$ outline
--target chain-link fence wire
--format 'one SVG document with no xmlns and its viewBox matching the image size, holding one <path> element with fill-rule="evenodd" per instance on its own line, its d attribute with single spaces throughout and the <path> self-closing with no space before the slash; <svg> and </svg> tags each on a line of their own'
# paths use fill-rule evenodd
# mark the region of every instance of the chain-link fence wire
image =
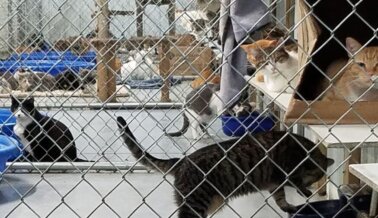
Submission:
<svg viewBox="0 0 378 218">
<path fill-rule="evenodd" d="M 237 43 L 234 50 L 241 46 L 246 49 L 248 61 L 247 83 L 233 99 L 239 99 L 236 105 L 222 102 L 219 87 L 222 75 L 221 70 L 229 58 L 222 51 L 220 21 L 226 18 L 231 7 L 236 7 L 234 1 L 137 1 L 43 1 L 1 1 L 0 10 L 3 17 L 0 30 L 1 46 L 1 100 L 4 107 L 10 108 L 17 121 L 13 129 L 13 118 L 8 116 L 5 121 L 12 131 L 7 133 L 24 145 L 17 146 L 23 155 L 11 158 L 1 175 L 0 188 L 6 192 L 0 200 L 1 214 L 5 217 L 34 217 L 100 216 L 110 215 L 120 217 L 184 217 L 183 210 L 188 209 L 190 217 L 203 216 L 201 208 L 206 202 L 191 197 L 206 187 L 215 193 L 217 203 L 209 216 L 240 217 L 285 217 L 289 205 L 282 206 L 281 188 L 286 185 L 292 186 L 301 196 L 291 189 L 287 191 L 286 197 L 290 204 L 305 204 L 297 208 L 323 216 L 323 211 L 308 202 L 334 197 L 334 191 L 341 191 L 340 185 L 358 181 L 347 172 L 349 163 L 376 162 L 377 152 L 374 146 L 377 136 L 374 131 L 376 126 L 354 109 L 353 104 L 374 92 L 374 71 L 369 63 L 364 63 L 357 52 L 374 43 L 375 34 L 365 37 L 361 47 L 356 43 L 348 47 L 344 39 L 337 37 L 337 31 L 349 17 L 357 17 L 374 34 L 377 29 L 358 8 L 362 1 L 348 1 L 342 2 L 353 9 L 338 24 L 330 24 L 315 12 L 322 4 L 318 1 L 303 1 L 310 9 L 307 14 L 293 14 L 299 4 L 292 1 L 266 1 L 267 13 L 271 19 L 271 23 L 258 31 L 260 36 L 252 35 Z M 371 77 L 369 86 L 352 99 L 345 97 L 351 107 L 331 124 L 311 109 L 312 100 L 318 100 L 337 85 L 337 80 L 351 67 L 357 67 Z M 264 152 L 260 157 L 250 154 L 255 164 L 247 168 L 231 155 L 240 147 L 240 139 L 224 147 L 223 141 L 228 140 L 227 131 L 237 136 L 237 128 L 259 131 L 263 125 L 269 125 L 262 130 L 286 131 L 282 138 L 259 140 L 252 134 L 251 143 Z M 163 159 L 179 157 L 202 179 L 192 189 L 184 191 L 178 182 L 173 180 L 164 169 L 152 161 L 151 155 Z M 351 56 L 350 63 L 331 75 L 315 57 L 333 40 Z M 330 35 L 311 53 L 295 40 L 306 17 L 311 17 Z M 313 99 L 296 87 L 300 73 L 311 66 L 320 72 L 332 85 L 326 87 Z M 307 153 L 291 169 L 269 153 L 279 149 L 288 138 L 293 139 L 297 149 Z M 306 166 L 307 160 L 314 164 L 312 168 L 326 175 L 311 190 L 313 194 L 308 194 L 293 177 Z M 140 157 L 135 157 L 118 132 L 116 116 L 125 117 L 142 153 Z M 287 110 L 292 93 L 309 108 L 293 122 L 284 122 L 283 111 Z M 354 141 L 345 136 L 352 133 L 340 129 L 341 120 L 349 114 L 354 114 L 360 121 L 356 131 L 364 132 Z M 209 165 L 207 171 L 190 153 L 199 153 L 213 143 L 224 155 L 212 161 L 212 155 L 204 154 Z M 342 216 L 351 210 L 359 213 L 363 210 L 352 202 L 367 185 L 361 185 L 351 193 L 352 198 L 344 205 L 337 203 L 336 214 Z M 267 164 L 276 168 L 283 178 L 263 186 L 255 179 L 257 170 L 262 178 L 269 175 Z M 223 177 L 224 186 L 230 187 L 228 181 L 236 182 L 226 193 L 212 177 L 219 172 L 225 161 L 233 171 Z M 324 151 L 336 162 L 327 169 L 311 155 L 317 149 Z M 298 123 L 309 112 L 322 124 L 316 127 Z M 228 201 L 248 187 L 258 194 L 238 201 Z M 296 132 L 316 142 L 310 149 L 289 132 Z M 256 126 L 242 120 L 245 113 L 253 115 Z M 298 53 L 309 57 L 306 63 L 298 67 Z M 270 72 L 281 79 L 280 84 L 270 82 Z M 238 127 L 233 129 L 226 124 L 236 120 Z M 294 151 L 281 154 L 290 160 Z M 153 165 L 153 173 L 141 163 Z M 238 133 L 237 138 L 249 137 L 247 133 Z M 246 73 L 234 68 L 243 78 Z M 173 191 L 179 200 L 174 204 Z M 190 175 L 186 180 L 190 181 L 197 175 Z M 224 109 L 213 105 L 229 105 Z M 240 21 L 231 15 L 232 22 Z M 243 158 L 248 153 L 237 153 Z M 28 137 L 22 138 L 26 130 Z"/>
</svg>

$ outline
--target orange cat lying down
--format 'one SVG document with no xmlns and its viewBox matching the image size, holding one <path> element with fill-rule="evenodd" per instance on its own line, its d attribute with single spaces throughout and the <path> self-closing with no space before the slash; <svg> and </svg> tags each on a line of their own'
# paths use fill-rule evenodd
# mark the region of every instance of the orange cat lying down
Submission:
<svg viewBox="0 0 378 218">
<path fill-rule="evenodd" d="M 331 88 L 330 86 L 324 95 L 323 100 L 338 100 L 359 101 L 378 101 L 378 47 L 370 46 L 362 48 L 362 46 L 359 42 L 349 36 L 346 40 L 346 48 L 347 48 L 350 60 L 336 60 L 327 68 L 327 74 L 330 79 L 334 79 Z M 330 85 L 328 79 L 323 85 L 324 89 Z"/>
<path fill-rule="evenodd" d="M 215 84 L 220 84 L 220 76 L 212 71 L 210 68 L 206 68 L 206 69 L 202 71 L 200 76 L 199 76 L 193 81 L 192 81 L 191 86 L 194 90 L 195 89 L 201 86 L 206 83 Z"/>
</svg>

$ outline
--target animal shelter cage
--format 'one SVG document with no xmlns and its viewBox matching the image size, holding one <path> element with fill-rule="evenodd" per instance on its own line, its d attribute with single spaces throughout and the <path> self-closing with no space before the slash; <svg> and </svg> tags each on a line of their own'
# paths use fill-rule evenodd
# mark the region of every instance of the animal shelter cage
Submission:
<svg viewBox="0 0 378 218">
<path fill-rule="evenodd" d="M 378 143 L 375 92 L 378 73 L 377 21 L 375 9 L 378 3 L 373 0 L 87 0 L 0 0 L 0 120 L 0 217 L 255 217 L 377 217 L 377 178 L 369 170 L 378 170 Z M 358 96 L 331 99 L 340 95 L 336 87 L 350 70 L 354 76 L 360 71 L 362 80 L 370 85 Z M 345 63 L 333 72 L 331 67 L 342 59 Z"/>
</svg>

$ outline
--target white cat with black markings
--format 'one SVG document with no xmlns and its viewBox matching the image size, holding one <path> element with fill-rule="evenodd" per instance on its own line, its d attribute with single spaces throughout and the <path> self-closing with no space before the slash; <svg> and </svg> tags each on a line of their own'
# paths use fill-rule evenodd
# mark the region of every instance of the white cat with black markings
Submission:
<svg viewBox="0 0 378 218">
<path fill-rule="evenodd" d="M 69 162 L 74 161 L 78 162 L 87 161 L 78 158 L 74 139 L 69 129 L 62 122 L 47 116 L 41 114 L 35 107 L 33 98 L 23 99 L 17 99 L 12 96 L 11 99 L 12 101 L 11 110 L 16 118 L 16 124 L 14 127 L 14 131 L 21 141 L 28 154 L 26 156 L 30 161 L 47 162 Z"/>
<path fill-rule="evenodd" d="M 159 71 L 158 66 L 154 63 L 151 52 L 150 50 L 143 50 L 145 49 L 138 51 L 132 56 L 130 56 L 128 62 L 122 65 L 121 70 L 121 79 L 124 80 L 144 80 L 151 79 L 158 76 L 159 75 Z"/>
</svg>

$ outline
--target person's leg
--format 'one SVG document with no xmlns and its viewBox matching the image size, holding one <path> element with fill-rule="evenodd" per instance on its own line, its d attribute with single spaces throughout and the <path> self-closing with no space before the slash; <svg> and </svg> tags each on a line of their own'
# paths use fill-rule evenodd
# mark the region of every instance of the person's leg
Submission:
<svg viewBox="0 0 378 218">
<path fill-rule="evenodd" d="M 222 0 L 221 11 L 220 31 L 223 51 L 223 60 L 221 72 L 221 77 L 220 96 L 223 102 L 223 107 L 226 108 L 234 104 L 239 98 L 242 90 L 247 84 L 243 76 L 247 74 L 247 60 L 244 51 L 240 48 L 238 48 L 240 43 L 245 39 L 247 35 L 252 35 L 254 39 L 259 39 L 258 29 L 270 23 L 270 17 L 268 11 L 268 7 L 260 0 L 239 0 L 230 2 L 230 0 Z"/>
</svg>

